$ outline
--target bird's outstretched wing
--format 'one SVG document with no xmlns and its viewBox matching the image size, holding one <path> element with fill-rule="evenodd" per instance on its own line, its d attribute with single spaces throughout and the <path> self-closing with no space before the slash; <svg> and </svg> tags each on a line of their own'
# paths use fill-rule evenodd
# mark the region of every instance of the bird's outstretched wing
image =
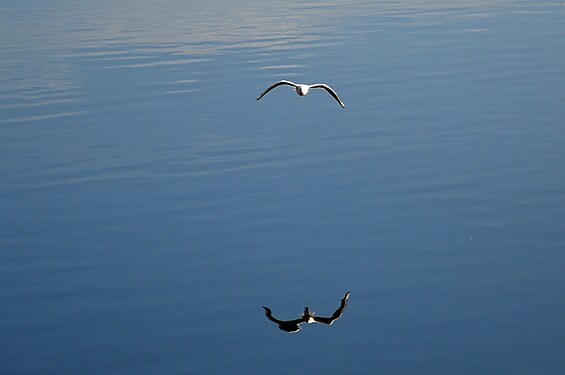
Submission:
<svg viewBox="0 0 565 375">
<path fill-rule="evenodd" d="M 343 102 L 339 97 L 335 91 L 329 86 L 325 84 L 313 84 L 315 85 L 311 85 L 310 88 L 320 88 L 325 90 L 336 99 L 343 109 L 344 107 L 345 109 L 345 105 Z"/>
<path fill-rule="evenodd" d="M 348 291 L 342 299 L 341 302 L 340 307 L 335 311 L 331 317 L 318 317 L 314 316 L 312 317 L 315 322 L 322 323 L 330 325 L 336 320 L 340 318 L 343 312 L 343 311 L 347 305 L 347 301 L 349 297 L 350 292 Z"/>
<path fill-rule="evenodd" d="M 280 329 L 289 333 L 298 332 L 300 329 L 300 324 L 305 322 L 304 318 L 286 321 L 280 320 L 272 316 L 271 310 L 267 307 L 263 306 L 263 309 L 265 309 L 265 314 L 269 320 L 277 324 Z"/>
<path fill-rule="evenodd" d="M 260 95 L 255 99 L 257 100 L 261 99 L 263 96 L 271 90 L 281 85 L 288 85 L 294 87 L 295 89 L 298 85 L 290 81 L 286 80 L 282 80 L 280 81 L 275 83 L 268 88 Z"/>
</svg>

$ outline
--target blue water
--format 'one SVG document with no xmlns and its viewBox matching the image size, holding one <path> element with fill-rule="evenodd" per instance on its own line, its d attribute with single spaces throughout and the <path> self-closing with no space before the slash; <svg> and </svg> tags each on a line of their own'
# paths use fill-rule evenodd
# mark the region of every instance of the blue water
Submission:
<svg viewBox="0 0 565 375">
<path fill-rule="evenodd" d="M 522 374 L 561 374 L 565 372 L 565 168 L 565 5 L 555 1 L 251 1 L 125 1 L 59 2 L 7 0 L 0 8 L 0 374 Z M 264 317 L 262 306 L 269 306 L 278 319 L 297 319 L 305 305 L 322 317 L 332 313 L 347 290 L 352 292 L 343 316 L 331 326 L 308 325 L 292 335 L 281 331 Z M 256 102 L 256 96 L 278 79 L 330 83 L 346 104 L 345 110 L 322 90 L 300 98 L 289 87 L 278 88 Z"/>
</svg>

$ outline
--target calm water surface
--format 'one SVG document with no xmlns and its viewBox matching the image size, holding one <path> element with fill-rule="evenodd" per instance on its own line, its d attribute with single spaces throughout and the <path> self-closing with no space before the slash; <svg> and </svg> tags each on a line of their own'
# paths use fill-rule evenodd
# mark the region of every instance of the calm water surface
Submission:
<svg viewBox="0 0 565 375">
<path fill-rule="evenodd" d="M 565 5 L 556 1 L 239 1 L 128 1 L 56 2 L 7 0 L 0 4 L 0 374 L 377 374 L 557 374 L 565 372 L 565 279 Z M 331 314 L 346 290 L 352 293 L 342 318 L 332 326 L 310 325 L 293 335 L 280 331 L 264 317 L 261 306 L 269 306 L 277 317 L 295 320 L 305 305 L 322 315 Z M 322 90 L 301 99 L 288 88 L 278 88 L 258 102 L 254 98 L 274 81 L 284 78 L 307 83 L 326 82 L 336 89 L 348 107 L 344 110 Z"/>
</svg>

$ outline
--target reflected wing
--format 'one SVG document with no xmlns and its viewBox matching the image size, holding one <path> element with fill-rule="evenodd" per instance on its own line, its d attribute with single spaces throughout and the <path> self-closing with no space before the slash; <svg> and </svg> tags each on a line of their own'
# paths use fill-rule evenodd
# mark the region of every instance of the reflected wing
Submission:
<svg viewBox="0 0 565 375">
<path fill-rule="evenodd" d="M 288 85 L 294 87 L 295 89 L 298 85 L 290 81 L 286 80 L 282 80 L 280 81 L 275 83 L 268 88 L 259 96 L 255 99 L 257 100 L 261 99 L 264 95 L 273 89 L 281 85 Z"/>
<path fill-rule="evenodd" d="M 325 84 L 315 84 L 310 86 L 312 87 L 310 88 L 320 88 L 325 90 L 336 99 L 343 109 L 344 107 L 345 109 L 345 105 L 343 102 L 332 88 Z"/>
<path fill-rule="evenodd" d="M 283 321 L 279 320 L 272 316 L 272 311 L 267 307 L 263 306 L 264 311 L 265 309 L 265 314 L 268 319 L 273 322 L 278 324 L 283 323 Z"/>
<path fill-rule="evenodd" d="M 298 320 L 286 321 L 282 322 L 284 323 L 279 324 L 279 329 L 291 333 L 298 332 L 300 329 L 300 324 L 304 322 L 300 319 L 296 319 Z"/>
<path fill-rule="evenodd" d="M 341 302 L 340 307 L 335 311 L 331 317 L 319 317 L 313 316 L 313 319 L 315 322 L 322 323 L 330 325 L 336 320 L 340 318 L 343 312 L 343 311 L 347 305 L 347 301 L 349 297 L 350 292 L 348 291 L 342 299 Z"/>
<path fill-rule="evenodd" d="M 280 320 L 272 316 L 272 311 L 268 307 L 262 306 L 265 310 L 265 314 L 269 320 L 277 324 L 280 329 L 287 332 L 291 333 L 296 332 L 300 330 L 300 323 L 304 323 L 304 319 L 300 318 L 300 319 L 286 321 Z"/>
</svg>

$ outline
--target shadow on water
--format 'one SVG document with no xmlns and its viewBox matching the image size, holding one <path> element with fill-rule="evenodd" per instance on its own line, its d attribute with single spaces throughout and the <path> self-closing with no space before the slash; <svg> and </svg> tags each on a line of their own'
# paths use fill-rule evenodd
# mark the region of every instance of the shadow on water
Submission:
<svg viewBox="0 0 565 375">
<path fill-rule="evenodd" d="M 291 333 L 298 332 L 300 329 L 300 324 L 305 323 L 321 323 L 331 325 L 336 320 L 340 318 L 347 304 L 350 293 L 349 290 L 344 296 L 338 309 L 333 313 L 331 317 L 320 317 L 314 316 L 314 313 L 309 311 L 309 307 L 304 307 L 304 312 L 299 319 L 291 320 L 280 320 L 272 316 L 272 312 L 268 307 L 262 306 L 265 310 L 265 314 L 269 320 L 277 324 L 281 330 Z"/>
</svg>

